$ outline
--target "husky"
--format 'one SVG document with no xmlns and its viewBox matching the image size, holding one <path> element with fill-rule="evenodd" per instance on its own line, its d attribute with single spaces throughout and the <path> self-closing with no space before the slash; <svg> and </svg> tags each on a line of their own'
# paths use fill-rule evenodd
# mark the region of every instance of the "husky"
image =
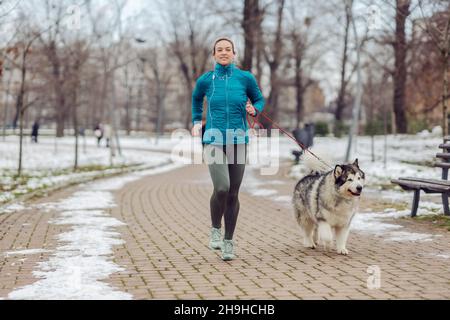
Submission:
<svg viewBox="0 0 450 320">
<path fill-rule="evenodd" d="M 358 208 L 360 197 L 364 188 L 365 174 L 359 167 L 358 158 L 351 164 L 342 164 L 338 165 L 332 170 L 324 166 L 321 162 L 306 153 L 303 157 L 306 165 L 309 170 L 309 174 L 302 178 L 297 184 L 294 190 L 293 201 L 294 210 L 296 219 L 304 236 L 304 246 L 314 249 L 319 243 L 325 246 L 333 242 L 333 237 L 336 241 L 337 254 L 348 255 L 348 251 L 346 245 L 351 222 Z"/>
</svg>

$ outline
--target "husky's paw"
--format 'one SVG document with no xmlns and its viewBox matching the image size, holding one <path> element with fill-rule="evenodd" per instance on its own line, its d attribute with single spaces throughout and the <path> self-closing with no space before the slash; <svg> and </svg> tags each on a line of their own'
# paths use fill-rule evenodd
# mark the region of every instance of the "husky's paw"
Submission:
<svg viewBox="0 0 450 320">
<path fill-rule="evenodd" d="M 339 248 L 341 249 L 337 249 L 337 253 L 341 255 L 348 255 L 349 252 L 348 251 L 346 248 Z"/>
</svg>

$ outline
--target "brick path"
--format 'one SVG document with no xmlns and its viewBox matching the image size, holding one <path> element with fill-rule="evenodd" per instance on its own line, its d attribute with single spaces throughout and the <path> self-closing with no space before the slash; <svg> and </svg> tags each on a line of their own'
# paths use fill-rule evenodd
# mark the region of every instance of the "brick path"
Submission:
<svg viewBox="0 0 450 320">
<path fill-rule="evenodd" d="M 351 233 L 348 246 L 351 255 L 345 257 L 322 249 L 312 250 L 303 248 L 301 238 L 289 204 L 274 201 L 266 197 L 252 196 L 245 187 L 240 196 L 241 210 L 235 237 L 237 248 L 237 260 L 223 263 L 218 252 L 208 249 L 209 220 L 209 199 L 212 189 L 207 170 L 205 166 L 189 166 L 166 173 L 147 177 L 131 183 L 115 194 L 118 207 L 110 209 L 110 214 L 127 225 L 117 228 L 125 243 L 114 248 L 114 262 L 127 270 L 112 275 L 107 282 L 117 290 L 131 293 L 135 299 L 371 299 L 375 298 L 400 299 L 450 299 L 450 260 L 435 255 L 441 252 L 448 252 L 450 245 L 450 234 L 437 229 L 427 230 L 442 235 L 429 242 L 389 242 L 379 236 Z M 30 248 L 39 248 L 51 251 L 55 246 L 55 236 L 69 227 L 51 225 L 47 223 L 55 213 L 27 211 L 0 215 L 0 297 L 6 298 L 13 289 L 37 281 L 31 274 L 37 262 L 48 259 L 51 252 L 25 256 L 4 256 L 2 252 Z M 278 195 L 290 196 L 296 181 L 285 178 L 282 171 L 278 176 L 257 178 L 268 183 L 275 179 L 283 183 L 269 186 L 278 191 Z M 367 289 L 367 267 L 377 265 L 381 271 L 381 287 L 377 289 Z M 66 196 L 76 189 L 70 189 L 39 201 L 48 202 Z M 425 227 L 411 224 L 415 231 Z"/>
</svg>

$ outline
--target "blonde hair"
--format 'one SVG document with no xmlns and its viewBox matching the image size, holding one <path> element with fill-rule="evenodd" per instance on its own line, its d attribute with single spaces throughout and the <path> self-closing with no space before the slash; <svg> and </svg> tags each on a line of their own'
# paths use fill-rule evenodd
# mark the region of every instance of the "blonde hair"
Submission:
<svg viewBox="0 0 450 320">
<path fill-rule="evenodd" d="M 231 42 L 233 54 L 236 54 L 234 42 L 230 38 L 226 37 L 219 37 L 219 38 L 215 40 L 213 50 L 213 55 L 215 55 L 216 51 L 216 46 L 218 42 L 223 41 L 228 41 L 230 44 Z"/>
</svg>

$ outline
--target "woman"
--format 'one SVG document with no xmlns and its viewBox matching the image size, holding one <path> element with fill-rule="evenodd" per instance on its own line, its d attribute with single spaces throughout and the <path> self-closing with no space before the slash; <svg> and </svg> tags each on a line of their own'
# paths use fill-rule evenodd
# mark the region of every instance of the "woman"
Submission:
<svg viewBox="0 0 450 320">
<path fill-rule="evenodd" d="M 207 163 L 214 188 L 210 203 L 212 226 L 209 248 L 222 250 L 222 259 L 226 261 L 234 259 L 234 251 L 233 236 L 238 216 L 240 206 L 238 196 L 239 189 L 244 175 L 248 140 L 246 114 L 254 116 L 263 111 L 265 101 L 253 75 L 249 72 L 238 69 L 233 63 L 235 56 L 235 47 L 233 41 L 228 38 L 220 38 L 214 42 L 213 55 L 216 62 L 215 69 L 204 74 L 198 79 L 192 98 L 192 119 L 193 123 L 192 136 L 199 136 L 202 128 L 203 99 L 207 98 L 207 110 L 205 132 L 203 136 L 205 162 Z M 225 227 L 225 232 L 223 241 L 221 231 L 222 217 L 224 217 Z"/>
</svg>

